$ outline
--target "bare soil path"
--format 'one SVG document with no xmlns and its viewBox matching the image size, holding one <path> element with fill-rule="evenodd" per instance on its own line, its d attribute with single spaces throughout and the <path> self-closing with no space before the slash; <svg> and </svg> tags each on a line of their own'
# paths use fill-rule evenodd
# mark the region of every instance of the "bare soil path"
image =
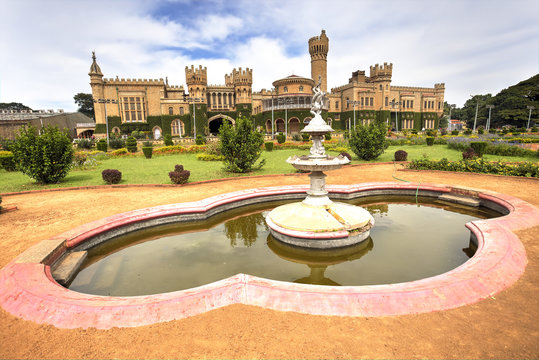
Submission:
<svg viewBox="0 0 539 360">
<path fill-rule="evenodd" d="M 105 330 L 87 329 L 66 330 L 22 320 L 0 310 L 0 358 L 539 358 L 539 227 L 521 230 L 517 233 L 526 248 L 528 263 L 525 273 L 511 288 L 479 303 L 447 311 L 416 315 L 368 318 L 316 316 L 274 311 L 245 305 L 233 305 L 190 318 L 142 327 Z M 3 205 L 17 205 L 19 210 L 0 215 L 0 267 L 4 266 L 16 256 L 37 242 L 87 222 L 118 213 L 141 208 L 171 203 L 192 201 L 222 193 L 256 187 L 291 184 L 308 184 L 307 175 L 230 179 L 226 181 L 178 187 L 147 187 L 113 188 L 37 193 L 3 197 Z M 328 184 L 347 184 L 367 182 L 396 181 L 394 176 L 408 181 L 457 185 L 491 190 L 512 195 L 539 206 L 539 180 L 485 175 L 436 172 L 396 172 L 392 164 L 347 167 L 328 173 Z"/>
</svg>

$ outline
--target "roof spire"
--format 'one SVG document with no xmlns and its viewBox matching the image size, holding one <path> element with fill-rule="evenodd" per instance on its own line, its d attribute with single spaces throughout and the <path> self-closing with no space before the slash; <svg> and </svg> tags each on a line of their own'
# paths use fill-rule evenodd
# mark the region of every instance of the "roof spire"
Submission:
<svg viewBox="0 0 539 360">
<path fill-rule="evenodd" d="M 89 74 L 87 75 L 98 75 L 103 76 L 101 70 L 96 61 L 96 58 L 95 51 L 92 51 L 92 60 L 93 60 L 91 65 Z"/>
</svg>

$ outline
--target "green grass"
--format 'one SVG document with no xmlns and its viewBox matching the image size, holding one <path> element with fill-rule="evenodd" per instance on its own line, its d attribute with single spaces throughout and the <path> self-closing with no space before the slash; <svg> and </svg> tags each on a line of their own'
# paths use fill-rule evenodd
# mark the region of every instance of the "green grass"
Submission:
<svg viewBox="0 0 539 360">
<path fill-rule="evenodd" d="M 101 172 L 106 169 L 116 169 L 122 172 L 122 184 L 172 184 L 167 174 L 173 170 L 176 164 L 182 164 L 186 170 L 191 171 L 190 182 L 220 178 L 272 174 L 294 173 L 295 169 L 284 161 L 290 156 L 308 154 L 308 150 L 286 149 L 269 152 L 263 151 L 261 157 L 267 161 L 262 169 L 246 174 L 235 174 L 224 171 L 222 162 L 206 161 L 197 160 L 195 154 L 180 154 L 155 156 L 151 159 L 147 159 L 142 156 L 134 157 L 121 157 L 102 160 L 93 168 L 84 170 L 73 169 L 60 183 L 44 185 L 36 184 L 34 180 L 19 172 L 9 172 L 0 169 L 0 193 L 51 188 L 102 185 L 106 184 L 102 181 Z M 408 154 L 408 160 L 420 159 L 425 155 L 434 160 L 444 158 L 453 161 L 463 159 L 460 151 L 449 149 L 444 145 L 436 145 L 429 147 L 422 145 L 408 145 L 404 146 L 391 146 L 378 158 L 367 163 L 392 162 L 396 150 L 405 150 Z M 484 155 L 485 159 L 489 161 L 499 160 L 511 162 L 528 161 L 537 161 L 537 158 L 511 157 Z M 351 151 L 353 158 L 352 164 L 365 163 L 368 161 L 359 161 Z M 332 156 L 337 154 L 329 152 Z"/>
</svg>

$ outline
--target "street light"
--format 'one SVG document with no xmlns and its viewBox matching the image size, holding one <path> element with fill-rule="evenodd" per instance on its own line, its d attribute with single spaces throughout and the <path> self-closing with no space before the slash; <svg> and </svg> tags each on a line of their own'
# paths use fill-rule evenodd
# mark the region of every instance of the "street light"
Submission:
<svg viewBox="0 0 539 360">
<path fill-rule="evenodd" d="M 349 105 L 352 104 L 353 106 L 353 117 L 354 129 L 356 126 L 356 122 L 355 107 L 356 105 L 360 105 L 360 101 L 347 100 L 347 104 Z"/>
<path fill-rule="evenodd" d="M 454 104 L 449 104 L 449 113 L 448 126 L 452 131 L 453 129 L 451 127 L 451 114 L 452 108 L 454 108 L 457 106 Z"/>
<path fill-rule="evenodd" d="M 391 99 L 393 100 L 389 103 L 391 105 L 394 110 L 397 105 L 399 105 L 400 107 L 401 103 L 400 101 L 395 101 L 395 99 Z M 396 131 L 396 132 L 400 131 L 398 129 L 398 122 L 397 115 L 397 111 L 395 111 Z"/>
<path fill-rule="evenodd" d="M 107 145 L 109 145 L 109 133 L 108 124 L 107 107 L 106 105 L 110 103 L 113 104 L 118 104 L 118 101 L 114 99 L 109 99 L 97 98 L 99 99 L 93 98 L 93 102 L 96 103 L 104 104 L 105 113 L 106 125 L 106 131 Z"/>
<path fill-rule="evenodd" d="M 486 106 L 489 110 L 489 115 L 486 126 L 486 132 L 488 133 L 490 129 L 490 125 L 491 113 L 492 108 L 494 108 L 494 105 L 486 105 Z"/>
<path fill-rule="evenodd" d="M 476 128 L 477 119 L 478 113 L 479 99 L 477 99 L 476 108 L 475 116 L 474 121 L 473 131 L 475 132 Z M 473 97 L 471 94 L 470 96 L 473 98 Z"/>
<path fill-rule="evenodd" d="M 527 129 L 528 131 L 530 127 L 530 123 L 532 111 L 534 108 L 534 106 L 527 106 L 527 107 L 529 110 L 529 116 L 527 124 Z"/>
<path fill-rule="evenodd" d="M 191 97 L 187 99 L 189 100 L 188 101 L 193 104 L 193 132 L 194 136 L 193 137 L 194 141 L 196 141 L 196 111 L 195 106 L 196 102 L 205 100 L 203 98 Z"/>
<path fill-rule="evenodd" d="M 274 90 L 276 89 L 272 89 L 271 92 L 271 96 L 272 104 L 271 108 L 272 112 L 272 120 L 271 122 L 272 130 L 271 137 L 273 141 L 275 137 L 274 134 Z"/>
</svg>

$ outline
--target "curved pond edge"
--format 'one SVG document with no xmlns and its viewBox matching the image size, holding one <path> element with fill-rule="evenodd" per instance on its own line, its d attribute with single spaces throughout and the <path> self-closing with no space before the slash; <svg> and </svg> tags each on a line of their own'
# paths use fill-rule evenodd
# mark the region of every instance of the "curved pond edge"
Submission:
<svg viewBox="0 0 539 360">
<path fill-rule="evenodd" d="M 332 199 L 351 199 L 366 196 L 389 194 L 431 196 L 450 195 L 478 201 L 485 206 L 506 214 L 497 218 L 474 221 L 466 224 L 478 246 L 475 255 L 464 264 L 444 274 L 411 282 L 385 285 L 355 286 L 317 286 L 276 281 L 242 274 L 196 288 L 161 294 L 130 297 L 112 297 L 83 294 L 66 289 L 55 281 L 51 273 L 51 265 L 68 252 L 88 248 L 113 236 L 145 227 L 169 222 L 201 220 L 230 209 L 265 201 L 303 198 L 308 186 L 281 186 L 252 189 L 219 195 L 194 202 L 165 205 L 122 213 L 92 222 L 40 242 L 21 254 L 0 271 L 0 305 L 8 312 L 23 319 L 51 325 L 61 328 L 89 328 L 108 329 L 114 327 L 133 327 L 184 318 L 236 303 L 263 307 L 269 309 L 319 315 L 348 316 L 383 316 L 413 314 L 445 310 L 473 303 L 489 297 L 511 286 L 523 274 L 527 261 L 524 247 L 513 231 L 539 225 L 539 209 L 520 199 L 496 192 L 442 185 L 409 183 L 364 183 L 352 185 L 330 185 L 326 187 Z"/>
</svg>

